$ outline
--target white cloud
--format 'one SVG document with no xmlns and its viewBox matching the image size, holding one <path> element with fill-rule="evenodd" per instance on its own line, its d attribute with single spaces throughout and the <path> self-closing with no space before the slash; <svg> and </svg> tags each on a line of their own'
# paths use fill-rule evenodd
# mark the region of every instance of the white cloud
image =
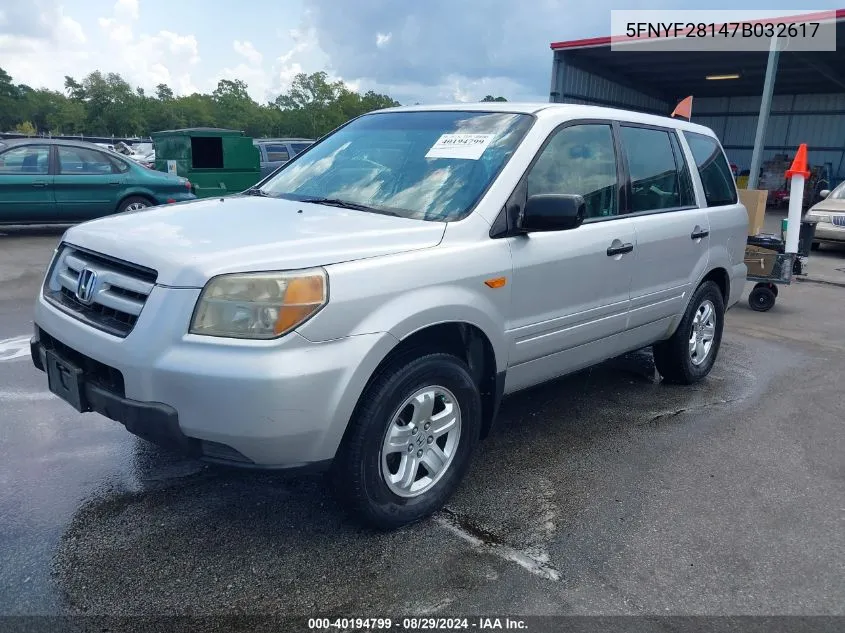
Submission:
<svg viewBox="0 0 845 633">
<path fill-rule="evenodd" d="M 271 99 L 270 86 L 270 81 L 271 77 L 262 68 L 242 63 L 232 67 L 227 67 L 222 69 L 218 74 L 209 90 L 210 91 L 216 88 L 217 82 L 221 79 L 239 79 L 243 81 L 247 84 L 249 93 L 252 98 L 259 103 L 265 103 Z"/>
<path fill-rule="evenodd" d="M 139 11 L 138 0 L 117 0 L 114 9 L 115 15 L 121 18 L 135 20 L 139 19 Z"/>
<path fill-rule="evenodd" d="M 106 18 L 102 17 L 97 20 L 99 25 L 112 41 L 119 43 L 129 43 L 133 38 L 133 32 L 130 25 L 118 22 L 115 18 Z"/>
<path fill-rule="evenodd" d="M 233 47 L 235 51 L 253 65 L 257 66 L 261 64 L 263 59 L 263 55 L 255 49 L 254 45 L 249 41 L 243 41 L 235 40 L 233 43 Z"/>
<path fill-rule="evenodd" d="M 392 38 L 392 33 L 389 32 L 385 34 L 383 33 L 377 33 L 376 38 L 376 46 L 379 48 L 383 48 L 389 43 Z"/>
<path fill-rule="evenodd" d="M 64 75 L 73 75 L 80 66 L 87 66 L 89 54 L 84 47 L 88 40 L 81 24 L 65 13 L 63 7 L 56 2 L 39 2 L 27 6 L 22 4 L 18 7 L 13 6 L 3 9 L 0 21 L 0 58 L 4 70 L 10 74 L 16 83 L 24 83 L 36 88 L 46 86 L 59 90 L 63 84 Z"/>
</svg>

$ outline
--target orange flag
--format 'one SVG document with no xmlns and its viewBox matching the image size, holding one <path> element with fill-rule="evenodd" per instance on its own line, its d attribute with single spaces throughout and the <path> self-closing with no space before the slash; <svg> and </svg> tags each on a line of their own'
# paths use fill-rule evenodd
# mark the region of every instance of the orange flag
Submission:
<svg viewBox="0 0 845 633">
<path fill-rule="evenodd" d="M 693 96 L 688 96 L 677 104 L 671 115 L 671 117 L 681 116 L 688 120 L 691 120 L 691 115 Z"/>
</svg>

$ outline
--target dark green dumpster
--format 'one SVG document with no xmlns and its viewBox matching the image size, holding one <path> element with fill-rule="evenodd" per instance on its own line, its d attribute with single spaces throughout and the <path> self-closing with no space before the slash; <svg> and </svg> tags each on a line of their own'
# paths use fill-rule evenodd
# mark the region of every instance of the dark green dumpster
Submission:
<svg viewBox="0 0 845 633">
<path fill-rule="evenodd" d="M 190 128 L 156 132 L 151 135 L 155 145 L 155 166 L 157 170 L 173 173 L 186 178 L 193 184 L 195 194 L 199 197 L 221 196 L 240 192 L 254 185 L 260 179 L 260 155 L 251 138 L 246 136 L 240 131 L 215 128 Z"/>
</svg>

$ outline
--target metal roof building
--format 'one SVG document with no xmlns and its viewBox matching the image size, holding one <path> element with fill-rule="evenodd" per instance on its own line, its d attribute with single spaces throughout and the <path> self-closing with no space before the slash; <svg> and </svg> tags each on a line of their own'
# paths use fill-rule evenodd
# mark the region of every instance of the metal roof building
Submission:
<svg viewBox="0 0 845 633">
<path fill-rule="evenodd" d="M 763 120 L 763 133 L 758 148 L 757 165 L 779 153 L 793 153 L 800 143 L 808 143 L 810 163 L 827 166 L 834 181 L 845 178 L 845 46 L 826 52 L 707 51 L 674 51 L 638 50 L 634 44 L 611 50 L 612 37 L 595 38 L 551 43 L 553 58 L 550 98 L 553 102 L 607 105 L 668 115 L 682 98 L 693 95 L 692 121 L 711 127 L 720 138 L 731 161 L 743 169 L 751 169 L 759 119 Z M 845 43 L 845 9 L 833 11 L 837 41 Z M 726 76 L 734 79 L 716 80 Z"/>
</svg>

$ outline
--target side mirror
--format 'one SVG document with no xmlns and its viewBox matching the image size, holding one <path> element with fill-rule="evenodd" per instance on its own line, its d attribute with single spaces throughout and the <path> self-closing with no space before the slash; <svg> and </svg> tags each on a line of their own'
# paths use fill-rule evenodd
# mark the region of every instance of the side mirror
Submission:
<svg viewBox="0 0 845 633">
<path fill-rule="evenodd" d="M 827 189 L 824 189 L 819 192 L 820 197 L 824 199 L 825 198 L 826 198 L 830 195 L 831 191 Z"/>
<path fill-rule="evenodd" d="M 524 232 L 541 232 L 567 230 L 576 228 L 581 225 L 586 215 L 586 204 L 584 199 L 581 195 L 561 194 L 541 194 L 528 197 L 524 210 L 518 222 L 518 228 Z"/>
</svg>

